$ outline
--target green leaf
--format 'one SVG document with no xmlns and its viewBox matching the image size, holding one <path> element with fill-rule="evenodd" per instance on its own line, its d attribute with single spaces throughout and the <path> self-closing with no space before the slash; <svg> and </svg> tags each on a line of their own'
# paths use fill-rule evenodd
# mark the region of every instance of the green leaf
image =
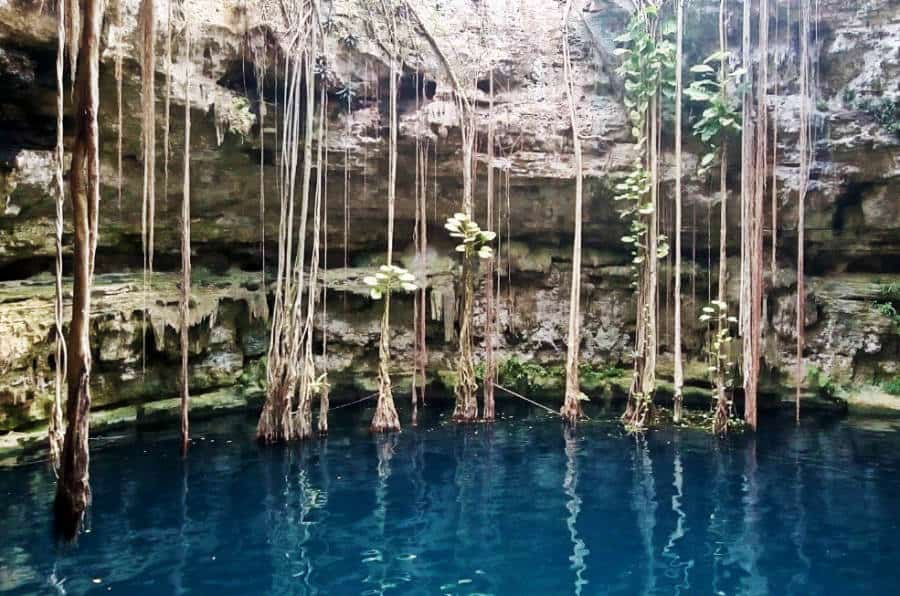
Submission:
<svg viewBox="0 0 900 596">
<path fill-rule="evenodd" d="M 698 74 L 708 74 L 716 72 L 713 68 L 706 64 L 698 64 L 690 67 L 690 72 Z"/>
<path fill-rule="evenodd" d="M 704 64 L 707 64 L 711 62 L 719 62 L 728 57 L 728 52 L 719 50 L 711 54 L 704 60 Z"/>
</svg>

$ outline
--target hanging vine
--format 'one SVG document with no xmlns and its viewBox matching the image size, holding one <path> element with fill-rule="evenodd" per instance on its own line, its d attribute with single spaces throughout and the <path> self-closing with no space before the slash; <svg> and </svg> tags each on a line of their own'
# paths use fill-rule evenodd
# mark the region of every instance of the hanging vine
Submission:
<svg viewBox="0 0 900 596">
<path fill-rule="evenodd" d="M 55 289 L 54 308 L 55 354 L 55 374 L 54 399 L 48 423 L 48 437 L 50 460 L 54 473 L 58 474 L 65 430 L 63 419 L 62 396 L 66 371 L 66 355 L 63 325 L 64 308 L 63 301 L 63 243 L 65 188 L 63 168 L 64 164 L 64 72 L 66 37 L 65 33 L 66 8 L 65 0 L 57 0 L 57 29 L 58 41 L 56 63 L 57 105 L 55 163 L 54 179 L 56 184 L 55 253 Z"/>
<path fill-rule="evenodd" d="M 682 234 L 682 106 L 683 84 L 683 43 L 684 21 L 684 0 L 675 0 L 676 8 L 676 46 L 675 69 L 675 121 L 674 125 L 675 137 L 675 217 L 674 226 L 675 248 L 674 295 L 674 386 L 673 421 L 677 424 L 681 422 L 682 415 L 684 375 L 682 358 L 681 290 Z"/>
<path fill-rule="evenodd" d="M 574 200 L 575 218 L 572 265 L 572 278 L 570 291 L 566 370 L 566 388 L 563 406 L 560 411 L 561 417 L 570 424 L 575 424 L 582 414 L 580 401 L 587 399 L 580 389 L 579 376 L 579 358 L 581 315 L 580 302 L 581 284 L 583 187 L 582 151 L 579 126 L 576 111 L 575 88 L 572 73 L 568 22 L 572 6 L 572 0 L 567 0 L 563 12 L 562 23 L 563 45 L 563 65 L 568 108 L 569 123 L 572 130 L 572 139 L 575 164 L 575 196 Z"/>
<path fill-rule="evenodd" d="M 155 4 L 153 0 L 141 0 L 138 19 L 141 37 L 141 118 L 143 162 L 142 211 L 142 239 L 144 263 L 143 280 L 142 357 L 142 370 L 146 371 L 146 323 L 149 316 L 148 304 L 149 292 L 153 276 L 155 213 L 155 171 L 156 142 L 155 101 L 155 65 L 156 31 Z"/>
<path fill-rule="evenodd" d="M 306 372 L 303 335 L 305 318 L 303 303 L 305 280 L 305 246 L 312 173 L 312 147 L 314 112 L 314 70 L 317 9 L 313 2 L 308 0 L 301 3 L 284 5 L 286 30 L 283 41 L 284 56 L 283 122 L 278 163 L 279 218 L 278 249 L 275 296 L 268 352 L 266 398 L 257 428 L 257 437 L 263 442 L 281 442 L 308 438 L 311 432 L 306 415 L 308 403 L 304 403 L 314 383 L 307 383 L 300 388 L 302 374 Z M 295 219 L 298 166 L 302 162 L 299 223 Z M 300 393 L 296 409 L 294 399 L 299 389 Z M 303 139 L 302 160 L 300 145 L 301 135 Z M 304 112 L 302 105 L 310 106 Z M 295 242 L 295 226 L 298 237 Z"/>
<path fill-rule="evenodd" d="M 719 50 L 690 70 L 699 77 L 686 89 L 685 94 L 692 100 L 705 107 L 693 127 L 694 133 L 707 149 L 700 161 L 700 175 L 705 174 L 713 168 L 718 158 L 719 164 L 719 196 L 720 208 L 718 276 L 717 301 L 710 301 L 718 316 L 727 311 L 727 178 L 728 158 L 727 153 L 729 133 L 741 133 L 741 119 L 735 100 L 729 93 L 729 87 L 737 85 L 745 72 L 743 68 L 730 72 L 728 68 L 728 53 L 725 21 L 726 13 L 725 0 L 720 0 L 719 15 Z M 727 430 L 727 422 L 731 415 L 731 400 L 720 381 L 724 378 L 715 373 L 714 378 L 717 388 L 714 409 L 713 433 L 722 434 Z M 712 68 L 711 63 L 718 63 L 718 72 Z M 720 325 L 717 332 L 721 337 L 722 329 Z M 720 337 L 719 348 L 724 346 Z M 719 350 L 711 351 L 719 354 Z M 717 315 L 716 321 L 721 322 Z"/>
<path fill-rule="evenodd" d="M 472 422 L 479 416 L 475 393 L 477 386 L 474 363 L 473 329 L 474 291 L 475 273 L 473 269 L 477 264 L 472 253 L 468 251 L 463 251 L 461 283 L 462 297 L 458 311 L 459 329 L 459 350 L 456 367 L 456 379 L 454 389 L 456 400 L 452 419 L 458 422 Z M 420 31 L 444 67 L 453 88 L 460 128 L 463 184 L 462 201 L 462 213 L 469 222 L 474 224 L 474 184 L 473 177 L 475 133 L 476 126 L 474 108 L 459 80 L 453 66 L 412 4 L 406 0 L 406 9 L 419 27 Z"/>
<path fill-rule="evenodd" d="M 805 204 L 808 191 L 812 161 L 814 157 L 814 145 L 812 141 L 812 128 L 810 124 L 810 105 L 812 92 L 810 84 L 810 51 L 809 44 L 811 15 L 810 0 L 802 0 L 800 18 L 801 22 L 800 90 L 800 111 L 799 142 L 800 154 L 799 177 L 797 239 L 797 286 L 796 309 L 796 372 L 795 419 L 799 424 L 801 395 L 804 381 L 803 354 L 805 339 Z"/>
<path fill-rule="evenodd" d="M 629 234 L 621 239 L 631 250 L 633 279 L 632 284 L 637 298 L 634 373 L 623 421 L 630 430 L 645 429 L 651 409 L 656 380 L 657 326 L 657 282 L 658 260 L 668 254 L 668 240 L 657 231 L 658 146 L 660 107 L 660 96 L 669 94 L 673 85 L 674 44 L 669 40 L 674 31 L 674 23 L 659 19 L 660 3 L 641 2 L 629 23 L 626 32 L 615 40 L 621 45 L 615 52 L 623 61 L 617 72 L 625 81 L 625 102 L 636 146 L 635 162 L 632 170 L 623 182 L 616 185 L 616 200 L 621 202 L 620 217 L 630 220 Z"/>
</svg>

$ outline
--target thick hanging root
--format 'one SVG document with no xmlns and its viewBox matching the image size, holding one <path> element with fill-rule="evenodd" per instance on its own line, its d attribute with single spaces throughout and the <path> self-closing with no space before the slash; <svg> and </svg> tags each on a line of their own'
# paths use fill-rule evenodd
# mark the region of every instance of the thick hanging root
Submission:
<svg viewBox="0 0 900 596">
<path fill-rule="evenodd" d="M 318 418 L 318 431 L 321 436 L 324 436 L 328 434 L 328 426 L 329 396 L 329 391 L 327 386 L 321 390 Z"/>
<path fill-rule="evenodd" d="M 719 388 L 713 420 L 712 432 L 717 435 L 726 435 L 728 427 L 728 421 L 730 417 L 730 410 L 723 386 L 719 384 Z M 720 382 L 724 383 L 724 379 Z"/>
<path fill-rule="evenodd" d="M 384 308 L 381 325 L 381 336 L 379 344 L 379 393 L 375 411 L 370 427 L 371 431 L 375 433 L 395 432 L 401 430 L 399 419 L 393 398 L 389 368 L 389 337 L 390 295 L 385 295 L 384 300 Z"/>
<path fill-rule="evenodd" d="M 581 391 L 576 383 L 573 388 L 567 380 L 567 388 L 564 403 L 560 410 L 560 415 L 565 422 L 569 424 L 575 424 L 583 415 L 580 403 L 581 401 Z M 569 374 L 567 378 L 572 378 L 573 375 Z"/>
<path fill-rule="evenodd" d="M 477 388 L 473 359 L 473 342 L 471 326 L 474 297 L 474 292 L 472 274 L 472 266 L 468 259 L 464 259 L 463 268 L 463 304 L 460 319 L 460 333 L 459 337 L 460 349 L 457 367 L 457 379 L 455 387 L 456 402 L 452 419 L 457 422 L 471 422 L 476 420 L 478 415 L 477 401 L 475 395 Z"/>
</svg>

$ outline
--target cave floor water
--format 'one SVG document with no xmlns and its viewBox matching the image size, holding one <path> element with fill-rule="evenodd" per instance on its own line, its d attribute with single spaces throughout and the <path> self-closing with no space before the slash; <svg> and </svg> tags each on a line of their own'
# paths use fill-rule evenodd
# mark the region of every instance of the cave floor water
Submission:
<svg viewBox="0 0 900 596">
<path fill-rule="evenodd" d="M 357 407 L 333 413 L 331 437 L 301 446 L 264 448 L 253 442 L 254 420 L 242 415 L 197 423 L 189 459 L 181 460 L 173 431 L 153 431 L 92 441 L 92 477 L 94 502 L 87 528 L 74 546 L 56 546 L 50 529 L 53 477 L 41 463 L 0 470 L 0 593 L 241 594 L 891 594 L 900 591 L 900 422 L 867 423 L 852 419 L 808 419 L 797 429 L 789 420 L 767 416 L 757 437 L 735 436 L 720 442 L 697 430 L 656 431 L 644 437 L 625 436 L 613 420 L 589 422 L 569 433 L 552 417 L 503 402 L 495 425 L 454 426 L 439 406 L 428 408 L 419 426 L 396 435 L 373 437 L 366 430 L 367 411 Z"/>
</svg>

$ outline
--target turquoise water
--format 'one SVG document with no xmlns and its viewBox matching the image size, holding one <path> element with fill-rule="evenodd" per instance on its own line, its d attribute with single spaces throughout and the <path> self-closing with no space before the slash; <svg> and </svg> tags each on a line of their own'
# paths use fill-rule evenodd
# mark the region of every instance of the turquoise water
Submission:
<svg viewBox="0 0 900 596">
<path fill-rule="evenodd" d="M 891 424 L 865 425 L 849 420 L 807 420 L 799 429 L 784 420 L 764 418 L 760 435 L 717 441 L 698 431 L 662 431 L 639 438 L 624 436 L 614 422 L 592 422 L 570 433 L 546 415 L 531 414 L 514 404 L 500 404 L 507 417 L 491 427 L 448 425 L 445 412 L 429 409 L 421 426 L 390 437 L 371 437 L 365 430 L 366 412 L 353 408 L 334 413 L 330 438 L 302 446 L 266 448 L 252 442 L 254 420 L 238 416 L 195 425 L 195 443 L 186 462 L 178 456 L 178 439 L 172 432 L 146 432 L 134 437 L 93 440 L 92 479 L 94 503 L 87 531 L 74 546 L 56 547 L 50 531 L 53 478 L 41 463 L 0 470 L 0 593 L 240 594 L 892 594 L 900 591 L 900 434 Z"/>
</svg>

